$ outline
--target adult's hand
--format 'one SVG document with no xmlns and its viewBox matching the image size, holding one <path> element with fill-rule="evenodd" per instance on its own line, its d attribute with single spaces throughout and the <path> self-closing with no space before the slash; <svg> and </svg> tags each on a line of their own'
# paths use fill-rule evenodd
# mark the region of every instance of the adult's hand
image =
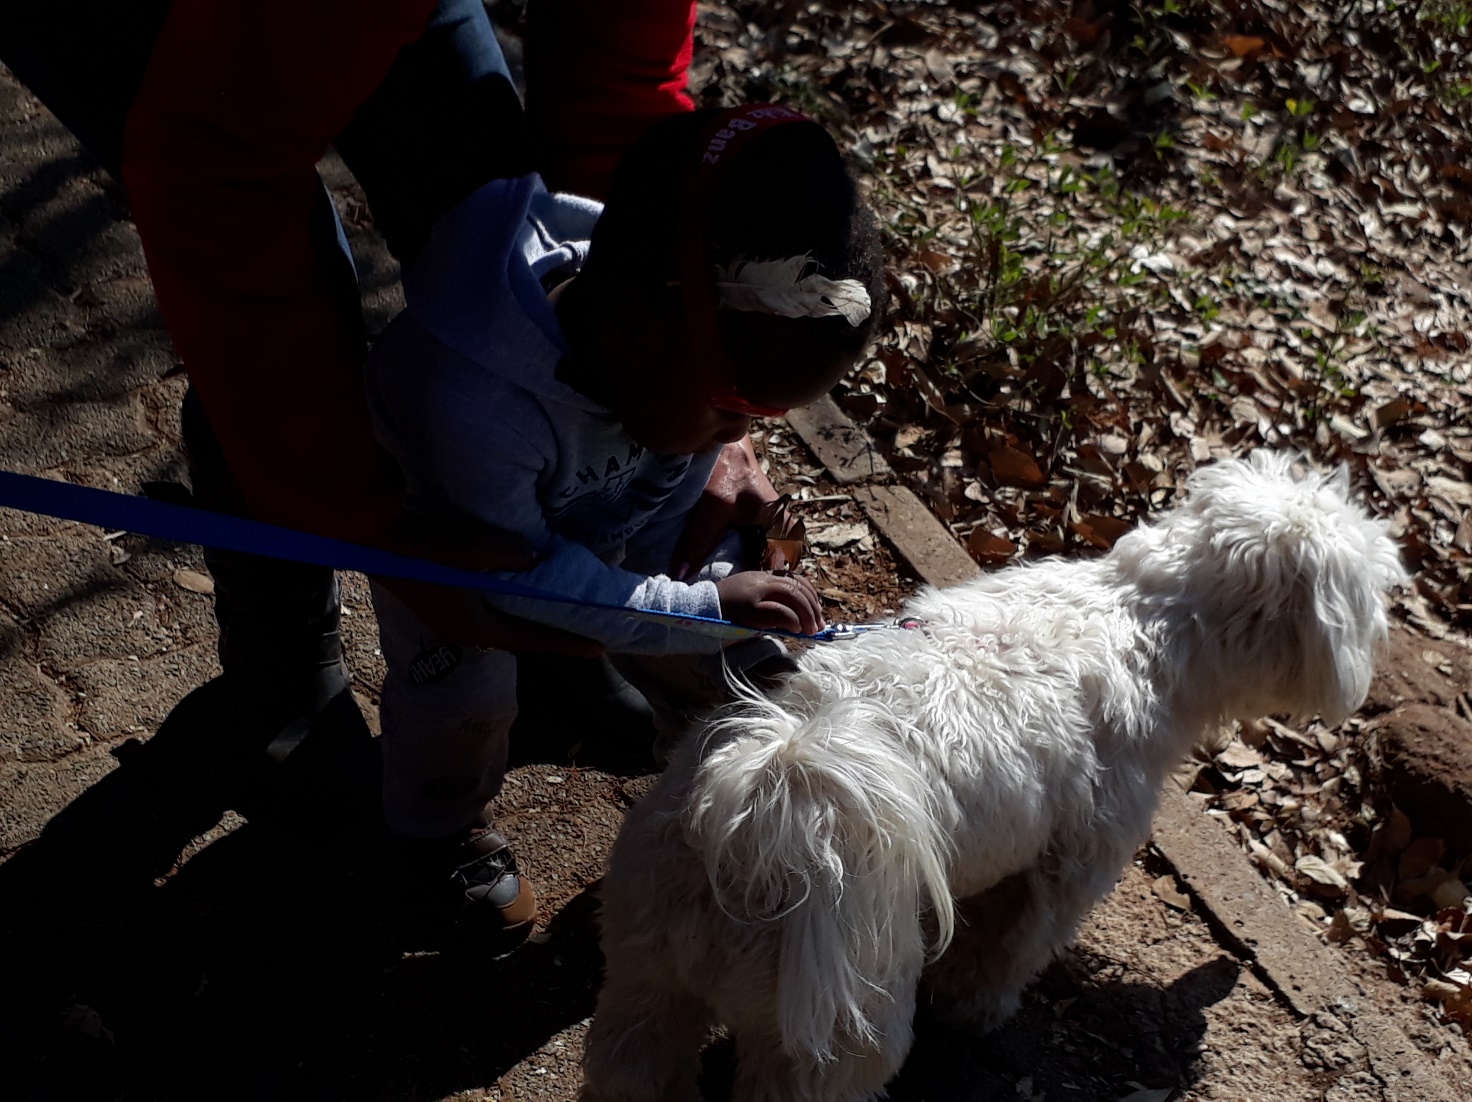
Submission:
<svg viewBox="0 0 1472 1102">
<path fill-rule="evenodd" d="M 676 550 L 672 576 L 677 580 L 684 580 L 706 560 L 729 529 L 754 522 L 762 505 L 777 498 L 778 494 L 760 465 L 749 436 L 725 446 L 713 470 L 700 500 L 691 512 Z"/>
</svg>

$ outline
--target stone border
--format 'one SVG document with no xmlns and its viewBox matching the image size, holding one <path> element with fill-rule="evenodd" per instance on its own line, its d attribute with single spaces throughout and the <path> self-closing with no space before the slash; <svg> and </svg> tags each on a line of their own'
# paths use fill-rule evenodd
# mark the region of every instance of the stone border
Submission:
<svg viewBox="0 0 1472 1102">
<path fill-rule="evenodd" d="M 1184 792 L 1167 791 L 1156 814 L 1151 842 L 1175 872 L 1178 881 L 1197 901 L 1219 939 L 1248 960 L 1264 983 L 1296 1014 L 1305 1018 L 1320 1014 L 1333 1014 L 1365 1048 L 1370 1068 L 1381 1083 L 1386 1102 L 1454 1102 L 1459 1096 L 1440 1076 L 1430 1072 L 1428 1060 L 1393 1021 L 1373 1007 L 1345 973 L 1343 962 L 1308 930 L 1261 877 L 1229 835 Z"/>
<path fill-rule="evenodd" d="M 788 413 L 788 423 L 836 481 L 851 488 L 860 507 L 905 562 L 927 583 L 938 586 L 954 584 L 979 574 L 979 566 L 917 495 L 907 487 L 893 483 L 893 472 L 872 442 L 827 395 L 816 404 Z"/>
<path fill-rule="evenodd" d="M 1153 822 L 1152 843 L 1196 902 L 1221 943 L 1250 962 L 1255 972 L 1292 1012 L 1303 1019 L 1326 1013 L 1341 1017 L 1368 1054 L 1370 1068 L 1382 1084 L 1385 1102 L 1457 1102 L 1458 1093 L 1428 1066 L 1427 1059 L 1392 1020 L 1371 1004 L 1346 976 L 1342 962 L 1307 929 L 1263 879 L 1224 828 L 1180 791 L 1168 790 Z M 872 441 L 827 397 L 812 406 L 789 414 L 788 423 L 834 479 L 852 489 L 855 498 L 878 531 L 923 581 L 938 586 L 953 584 L 978 574 L 981 568 L 913 491 L 894 483 L 894 474 Z"/>
</svg>

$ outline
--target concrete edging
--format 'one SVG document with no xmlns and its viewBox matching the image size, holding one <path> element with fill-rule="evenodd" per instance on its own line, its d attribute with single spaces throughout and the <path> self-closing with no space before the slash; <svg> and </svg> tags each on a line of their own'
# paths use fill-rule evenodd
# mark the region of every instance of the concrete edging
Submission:
<svg viewBox="0 0 1472 1102">
<path fill-rule="evenodd" d="M 1456 1102 L 1457 1092 L 1426 1067 L 1426 1059 L 1398 1026 L 1370 1004 L 1347 976 L 1337 955 L 1306 929 L 1230 838 L 1225 828 L 1206 815 L 1185 793 L 1167 790 L 1156 813 L 1152 843 L 1174 870 L 1180 885 L 1197 900 L 1223 940 L 1252 963 L 1260 978 L 1301 1018 L 1329 1012 L 1344 1022 L 1352 1036 L 1365 1047 L 1371 1070 L 1384 1086 L 1384 1098 L 1391 1102 Z"/>
<path fill-rule="evenodd" d="M 907 487 L 893 483 L 893 471 L 868 436 L 841 411 L 831 397 L 826 396 L 817 403 L 788 413 L 788 423 L 834 479 L 852 490 L 857 503 L 888 542 L 925 582 L 938 586 L 954 584 L 979 574 L 979 566 L 917 495 Z"/>
</svg>

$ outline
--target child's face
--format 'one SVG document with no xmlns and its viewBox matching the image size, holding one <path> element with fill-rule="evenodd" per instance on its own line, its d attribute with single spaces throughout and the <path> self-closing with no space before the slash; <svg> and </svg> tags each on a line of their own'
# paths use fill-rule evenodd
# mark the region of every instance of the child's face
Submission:
<svg viewBox="0 0 1472 1102">
<path fill-rule="evenodd" d="M 748 433 L 754 407 L 775 415 L 810 404 L 827 393 L 854 364 L 854 357 L 815 348 L 810 340 L 794 339 L 793 319 L 752 315 L 744 319 L 750 340 L 744 341 L 738 370 L 743 383 L 734 391 L 713 359 L 692 354 L 683 323 L 632 304 L 605 333 L 602 343 L 611 376 L 619 381 L 612 405 L 626 431 L 643 446 L 659 454 L 702 453 L 716 446 L 736 442 Z"/>
</svg>

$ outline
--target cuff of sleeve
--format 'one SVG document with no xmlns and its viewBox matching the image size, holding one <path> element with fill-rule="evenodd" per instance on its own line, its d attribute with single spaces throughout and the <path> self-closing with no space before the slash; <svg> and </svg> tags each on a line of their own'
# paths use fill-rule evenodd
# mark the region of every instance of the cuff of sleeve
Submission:
<svg viewBox="0 0 1472 1102">
<path fill-rule="evenodd" d="M 670 611 L 682 615 L 718 619 L 722 618 L 718 591 L 714 581 L 697 581 L 683 587 L 683 591 L 676 590 L 673 596 Z"/>
</svg>

